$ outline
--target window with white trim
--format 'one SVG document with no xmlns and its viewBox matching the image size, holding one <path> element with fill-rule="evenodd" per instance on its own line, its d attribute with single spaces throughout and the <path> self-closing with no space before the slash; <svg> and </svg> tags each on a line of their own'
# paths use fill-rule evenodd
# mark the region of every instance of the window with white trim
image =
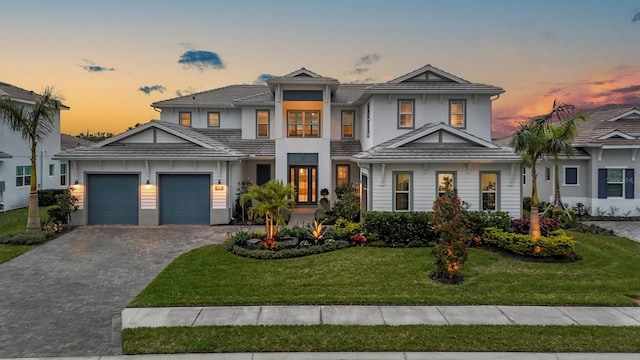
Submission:
<svg viewBox="0 0 640 360">
<path fill-rule="evenodd" d="M 450 126 L 455 127 L 459 127 L 463 128 L 466 127 L 466 110 L 465 112 L 466 104 L 466 100 L 450 100 L 449 106 L 450 112 Z"/>
<path fill-rule="evenodd" d="M 449 185 L 449 189 L 451 189 L 451 187 L 455 188 L 456 180 L 456 173 L 454 172 L 437 172 L 436 177 L 437 175 L 437 196 L 440 197 L 444 195 L 446 193 L 447 189 L 447 184 L 445 179 L 449 179 L 452 181 Z"/>
<path fill-rule="evenodd" d="M 349 178 L 350 166 L 348 165 L 337 165 L 336 172 L 336 185 L 339 186 L 349 183 Z"/>
<path fill-rule="evenodd" d="M 256 137 L 261 138 L 269 138 L 269 127 L 270 115 L 269 110 L 256 110 Z"/>
<path fill-rule="evenodd" d="M 183 126 L 191 126 L 191 112 L 179 112 L 179 124 Z"/>
<path fill-rule="evenodd" d="M 287 117 L 288 121 L 288 137 L 311 137 L 316 138 L 320 137 L 320 111 L 288 111 Z"/>
<path fill-rule="evenodd" d="M 341 112 L 342 124 L 342 138 L 354 138 L 354 127 L 355 115 L 355 111 L 351 110 L 344 110 Z"/>
<path fill-rule="evenodd" d="M 55 169 L 55 165 L 53 164 L 49 164 L 49 175 L 50 177 L 54 176 Z"/>
<path fill-rule="evenodd" d="M 29 186 L 31 183 L 31 166 L 16 166 L 16 187 Z"/>
<path fill-rule="evenodd" d="M 486 211 L 495 211 L 499 208 L 497 206 L 499 186 L 498 185 L 498 172 L 481 172 L 481 210 Z"/>
<path fill-rule="evenodd" d="M 563 185 L 568 186 L 575 186 L 579 185 L 579 175 L 578 167 L 572 166 L 563 166 L 564 178 Z"/>
<path fill-rule="evenodd" d="M 414 128 L 414 100 L 398 100 L 398 128 Z"/>
<path fill-rule="evenodd" d="M 207 115 L 207 123 L 208 127 L 220 127 L 220 113 L 218 112 L 208 112 Z"/>
<path fill-rule="evenodd" d="M 369 138 L 370 136 L 370 109 L 370 102 L 368 102 L 366 106 L 366 137 Z"/>
<path fill-rule="evenodd" d="M 394 183 L 393 188 L 393 211 L 411 211 L 411 206 L 412 176 L 412 172 L 393 172 Z"/>
<path fill-rule="evenodd" d="M 620 168 L 608 168 L 607 171 L 607 192 L 606 190 L 607 197 L 624 197 L 624 169 Z"/>
<path fill-rule="evenodd" d="M 67 165 L 66 163 L 62 163 L 61 165 L 60 163 L 60 185 L 62 186 L 66 186 L 67 184 Z"/>
</svg>

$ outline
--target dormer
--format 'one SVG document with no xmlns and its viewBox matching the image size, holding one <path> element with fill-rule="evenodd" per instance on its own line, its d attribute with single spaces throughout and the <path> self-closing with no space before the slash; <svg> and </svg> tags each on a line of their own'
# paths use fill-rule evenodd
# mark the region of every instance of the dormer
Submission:
<svg viewBox="0 0 640 360">
<path fill-rule="evenodd" d="M 336 79 L 322 76 L 303 67 L 300 69 L 285 75 L 271 78 L 267 82 L 270 90 L 275 93 L 278 87 L 283 85 L 306 86 L 317 87 L 318 85 L 323 86 L 329 86 L 331 93 L 334 93 L 337 89 L 340 82 Z"/>
<path fill-rule="evenodd" d="M 636 109 L 637 108 L 632 108 L 632 109 L 619 115 L 618 115 L 607 120 L 609 122 L 629 120 L 638 121 L 639 124 L 640 122 L 640 110 Z"/>
</svg>

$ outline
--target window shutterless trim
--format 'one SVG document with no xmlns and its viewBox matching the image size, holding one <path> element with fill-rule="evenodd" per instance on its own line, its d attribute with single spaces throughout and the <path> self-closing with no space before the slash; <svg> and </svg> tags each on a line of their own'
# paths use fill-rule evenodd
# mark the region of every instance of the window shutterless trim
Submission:
<svg viewBox="0 0 640 360">
<path fill-rule="evenodd" d="M 456 128 L 466 129 L 466 124 L 467 124 L 466 120 L 467 108 L 466 103 L 466 99 L 450 99 L 449 102 L 449 125 Z M 453 125 L 452 120 L 452 115 L 454 114 L 452 111 L 452 104 L 457 102 L 461 102 L 463 107 L 462 112 L 462 118 L 463 124 L 461 125 Z"/>
<path fill-rule="evenodd" d="M 439 189 L 440 183 L 439 179 L 441 174 L 448 174 L 452 175 L 452 185 L 455 190 L 457 187 L 457 171 L 436 171 L 436 199 L 439 197 L 442 192 Z"/>
<path fill-rule="evenodd" d="M 257 109 L 256 112 L 256 138 L 269 138 L 270 136 L 270 110 L 266 109 Z M 259 122 L 259 113 L 261 113 L 262 112 L 266 112 L 267 116 L 267 120 L 266 124 L 261 124 Z M 260 135 L 259 129 L 261 125 L 266 125 L 266 135 Z"/>
<path fill-rule="evenodd" d="M 184 126 L 191 126 L 192 124 L 192 116 L 191 112 L 179 112 L 179 120 L 178 124 Z M 184 125 L 182 122 L 182 115 L 184 114 L 188 114 L 189 118 L 189 123 L 188 125 Z"/>
<path fill-rule="evenodd" d="M 414 129 L 415 127 L 415 100 L 413 99 L 398 99 L 397 104 L 397 128 L 400 129 Z M 401 125 L 401 118 L 403 114 L 407 114 L 401 112 L 401 103 L 403 103 L 404 102 L 410 102 L 411 104 L 411 125 L 409 126 L 405 126 Z"/>
<path fill-rule="evenodd" d="M 479 180 L 480 188 L 479 190 L 480 194 L 480 202 L 479 209 L 482 211 L 500 211 L 500 171 L 479 171 L 480 182 Z M 486 174 L 496 175 L 496 180 L 495 187 L 494 191 L 483 191 L 482 176 Z M 483 193 L 495 193 L 495 210 L 483 210 Z"/>
<path fill-rule="evenodd" d="M 392 188 L 392 212 L 408 212 L 413 211 L 413 171 L 392 171 L 392 179 L 393 183 Z M 409 186 L 407 191 L 401 191 L 402 194 L 406 193 L 408 194 L 407 199 L 408 204 L 407 205 L 407 209 L 398 210 L 396 207 L 396 202 L 398 190 L 396 189 L 397 181 L 396 176 L 405 174 L 409 175 Z"/>
<path fill-rule="evenodd" d="M 354 131 L 355 123 L 355 110 L 342 110 L 341 113 L 341 138 L 352 139 L 355 137 Z M 352 114 L 351 121 L 351 136 L 345 136 L 345 130 L 344 132 L 345 126 L 345 122 L 344 124 L 345 116 L 344 118 L 345 113 L 350 113 Z"/>
<path fill-rule="evenodd" d="M 580 166 L 563 166 L 563 178 L 562 185 L 565 186 L 580 186 L 579 167 Z M 567 169 L 576 169 L 576 182 L 575 184 L 571 183 L 567 183 Z"/>
<path fill-rule="evenodd" d="M 207 127 L 218 128 L 220 127 L 220 112 L 207 112 Z M 210 119 L 210 115 L 212 114 L 217 114 L 217 125 L 211 125 Z"/>
<path fill-rule="evenodd" d="M 336 186 L 340 186 L 342 184 L 339 184 L 339 169 L 345 167 L 346 167 L 346 174 L 347 176 L 346 181 L 347 185 L 350 181 L 350 165 L 346 164 L 336 164 Z"/>
</svg>

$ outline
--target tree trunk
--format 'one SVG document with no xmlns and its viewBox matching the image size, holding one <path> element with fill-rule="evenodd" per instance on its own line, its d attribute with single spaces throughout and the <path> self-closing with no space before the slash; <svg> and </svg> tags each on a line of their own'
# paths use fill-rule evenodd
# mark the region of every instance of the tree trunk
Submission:
<svg viewBox="0 0 640 360">
<path fill-rule="evenodd" d="M 32 141 L 31 146 L 31 179 L 29 199 L 28 217 L 27 221 L 26 230 L 28 232 L 37 232 L 42 230 L 41 227 L 39 215 L 38 197 L 37 188 L 37 162 L 36 151 L 37 144 Z"/>
<path fill-rule="evenodd" d="M 561 200 L 560 183 L 559 178 L 559 168 L 558 161 L 557 157 L 555 158 L 554 159 L 554 208 L 557 209 L 564 209 L 564 207 Z"/>
<path fill-rule="evenodd" d="M 530 233 L 533 239 L 539 238 L 541 234 L 540 227 L 539 219 L 537 187 L 537 174 L 534 161 L 534 163 L 531 168 L 532 186 L 531 208 L 530 217 Z"/>
</svg>

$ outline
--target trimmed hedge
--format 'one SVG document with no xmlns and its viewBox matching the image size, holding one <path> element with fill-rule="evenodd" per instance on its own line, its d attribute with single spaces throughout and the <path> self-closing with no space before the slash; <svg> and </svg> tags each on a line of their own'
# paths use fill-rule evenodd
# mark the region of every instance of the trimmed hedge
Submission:
<svg viewBox="0 0 640 360">
<path fill-rule="evenodd" d="M 55 197 L 56 195 L 60 195 L 64 193 L 64 189 L 45 189 L 43 190 L 38 190 L 38 205 L 42 207 L 45 206 L 50 206 L 57 205 L 57 200 Z"/>
<path fill-rule="evenodd" d="M 368 211 L 363 214 L 363 229 L 369 241 L 380 241 L 384 242 L 386 246 L 395 247 L 406 247 L 431 246 L 436 243 L 438 236 L 430 225 L 430 213 L 426 212 L 395 212 L 373 211 Z"/>
<path fill-rule="evenodd" d="M 232 254 L 249 258 L 268 260 L 293 258 L 306 256 L 343 249 L 352 246 L 349 242 L 339 240 L 322 244 L 323 245 L 315 245 L 293 249 L 285 249 L 276 251 L 270 250 L 250 250 L 240 246 L 236 245 L 232 239 L 228 239 L 223 243 L 223 247 Z"/>
<path fill-rule="evenodd" d="M 32 232 L 19 231 L 19 232 L 10 233 L 0 237 L 0 244 L 9 245 L 36 245 L 45 243 L 54 233 L 52 231 Z"/>
<path fill-rule="evenodd" d="M 535 240 L 529 235 L 520 234 L 507 232 L 496 228 L 486 228 L 483 234 L 483 240 L 488 243 L 520 255 L 536 257 L 565 257 L 574 253 L 575 247 L 575 241 L 570 237 L 561 229 L 552 232 L 547 236 L 542 236 Z"/>
<path fill-rule="evenodd" d="M 506 230 L 510 229 L 512 222 L 511 218 L 507 212 L 496 212 L 474 211 L 467 211 L 466 215 L 469 222 L 469 229 L 473 237 L 474 236 L 482 236 L 484 229 L 490 227 Z"/>
<path fill-rule="evenodd" d="M 559 229 L 561 224 L 560 220 L 556 219 L 546 218 L 540 218 L 539 222 L 541 234 L 543 236 L 548 236 L 553 232 Z M 512 228 L 513 232 L 520 234 L 529 234 L 530 228 L 530 218 L 521 218 L 517 219 L 512 219 Z"/>
</svg>

